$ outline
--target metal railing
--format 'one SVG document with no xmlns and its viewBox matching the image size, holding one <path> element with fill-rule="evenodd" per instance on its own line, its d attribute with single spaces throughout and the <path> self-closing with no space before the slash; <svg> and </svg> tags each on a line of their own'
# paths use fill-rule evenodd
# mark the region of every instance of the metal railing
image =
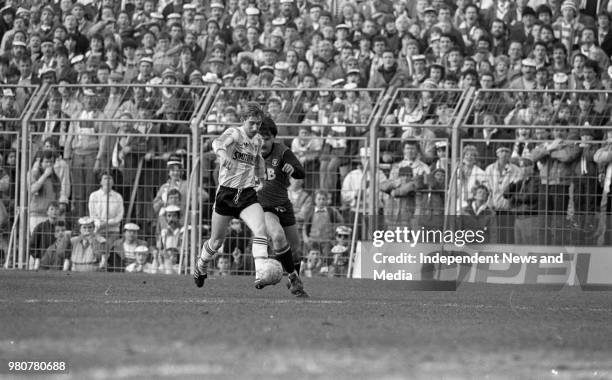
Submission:
<svg viewBox="0 0 612 380">
<path fill-rule="evenodd" d="M 235 88 L 133 85 L 84 85 L 67 87 L 56 86 L 28 87 L 32 94 L 23 103 L 22 114 L 1 118 L 1 122 L 15 130 L 5 133 L 15 146 L 15 179 L 10 188 L 16 193 L 14 219 L 10 242 L 11 255 L 5 254 L 5 265 L 21 268 L 27 263 L 29 220 L 32 199 L 28 194 L 28 174 L 35 162 L 34 158 L 46 138 L 53 137 L 64 143 L 62 153 L 66 159 L 65 139 L 75 127 L 86 129 L 93 125 L 101 136 L 113 137 L 122 115 L 151 139 L 160 138 L 162 147 L 151 152 L 154 161 L 159 160 L 158 174 L 151 177 L 158 181 L 162 178 L 162 161 L 172 152 L 182 154 L 186 170 L 182 177 L 187 184 L 185 212 L 182 217 L 188 236 L 181 245 L 181 272 L 192 268 L 204 238 L 215 191 L 215 157 L 209 151 L 209 141 L 230 125 L 239 126 L 239 114 L 247 101 L 257 101 L 273 116 L 279 128 L 279 140 L 290 146 L 294 143 L 295 152 L 304 162 L 307 170 L 306 191 L 326 190 L 331 192 L 333 204 L 347 218 L 342 225 L 352 228 L 353 240 L 365 237 L 382 222 L 376 216 L 388 206 L 372 173 L 385 173 L 404 156 L 391 146 L 415 138 L 421 150 L 420 158 L 429 166 L 437 160 L 436 142 L 446 142 L 445 172 L 444 228 L 451 228 L 462 222 L 458 219 L 472 194 L 462 173 L 465 146 L 473 145 L 479 151 L 482 171 L 497 161 L 497 147 L 506 142 L 513 156 L 518 136 L 533 146 L 554 141 L 550 134 L 565 129 L 564 144 L 579 152 L 570 166 L 581 173 L 568 176 L 569 186 L 557 213 L 565 217 L 562 224 L 550 216 L 541 220 L 546 231 L 553 231 L 557 223 L 563 242 L 587 244 L 610 244 L 610 206 L 604 189 L 612 179 L 610 163 L 593 159 L 594 147 L 608 147 L 609 114 L 612 99 L 606 91 L 548 90 L 544 91 L 484 90 L 400 89 L 390 92 L 368 89 Z M 362 178 L 359 204 L 353 212 L 342 202 L 342 183 L 353 164 L 355 170 L 360 163 Z M 93 169 L 110 168 L 114 149 L 102 142 L 98 150 L 106 162 L 84 167 L 83 175 L 91 175 Z M 554 198 L 543 197 L 544 203 L 538 206 L 538 214 L 545 214 Z M 550 244 L 559 242 L 548 233 L 535 243 Z M 547 163 L 548 158 L 539 158 L 534 165 L 536 169 Z M 588 237 L 595 224 L 599 234 Z M 181 142 L 172 143 L 180 129 Z M 131 213 L 137 213 L 137 196 Z M 348 146 L 335 145 L 340 140 L 345 140 Z M 552 195 L 558 190 L 548 187 Z M 543 186 L 537 193 L 547 192 Z"/>
</svg>

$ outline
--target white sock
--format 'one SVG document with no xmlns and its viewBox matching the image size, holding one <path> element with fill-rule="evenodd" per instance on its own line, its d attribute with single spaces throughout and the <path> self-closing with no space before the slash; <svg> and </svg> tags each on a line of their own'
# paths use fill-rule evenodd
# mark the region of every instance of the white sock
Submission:
<svg viewBox="0 0 612 380">
<path fill-rule="evenodd" d="M 254 258 L 255 267 L 256 271 L 261 264 L 262 260 L 268 257 L 268 243 L 267 238 L 263 237 L 253 237 L 252 254 Z"/>
<path fill-rule="evenodd" d="M 208 240 L 204 243 L 203 248 L 200 257 L 201 258 L 206 262 L 210 261 L 212 258 L 216 253 L 216 251 L 215 251 L 210 247 L 209 240 Z"/>
</svg>

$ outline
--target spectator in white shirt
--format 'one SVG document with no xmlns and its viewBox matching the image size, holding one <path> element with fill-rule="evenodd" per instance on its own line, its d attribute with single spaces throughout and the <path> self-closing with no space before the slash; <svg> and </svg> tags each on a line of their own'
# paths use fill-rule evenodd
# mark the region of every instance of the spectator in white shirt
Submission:
<svg viewBox="0 0 612 380">
<path fill-rule="evenodd" d="M 106 171 L 101 173 L 100 178 L 100 182 L 101 188 L 90 194 L 88 206 L 90 217 L 94 219 L 96 228 L 96 232 L 105 237 L 107 241 L 113 241 L 120 237 L 120 225 L 123 219 L 124 213 L 124 205 L 122 196 L 117 192 L 112 189 L 114 183 L 111 174 Z"/>
</svg>

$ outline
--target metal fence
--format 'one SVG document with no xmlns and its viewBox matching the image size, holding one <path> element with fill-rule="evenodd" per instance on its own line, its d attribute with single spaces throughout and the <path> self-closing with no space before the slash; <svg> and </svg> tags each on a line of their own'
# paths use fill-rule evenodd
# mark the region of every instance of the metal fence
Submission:
<svg viewBox="0 0 612 380">
<path fill-rule="evenodd" d="M 190 121 L 203 113 L 201 107 L 209 91 L 208 87 L 129 85 L 90 85 L 86 86 L 49 86 L 41 89 L 39 105 L 28 120 L 26 157 L 23 166 L 27 168 L 26 180 L 28 197 L 26 205 L 28 220 L 22 231 L 26 232 L 21 253 L 31 269 L 65 269 L 66 265 L 74 270 L 144 271 L 171 273 L 186 271 L 192 261 L 188 241 L 192 223 L 187 214 L 189 197 L 193 187 L 189 182 L 194 156 Z M 141 256 L 149 259 L 143 264 L 137 255 L 142 250 Z"/>
<path fill-rule="evenodd" d="M 23 127 L 22 122 L 26 114 L 36 103 L 36 93 L 39 87 L 30 85 L 0 85 L 0 214 L 0 261 L 4 268 L 13 268 L 19 266 L 18 247 L 17 241 L 20 229 L 19 224 L 22 219 L 19 214 L 18 201 L 21 196 L 21 176 L 22 142 L 19 137 Z"/>
<path fill-rule="evenodd" d="M 306 275 L 346 275 L 349 242 L 367 237 L 373 229 L 401 225 L 419 228 L 464 228 L 483 225 L 490 227 L 489 242 L 520 244 L 556 244 L 611 245 L 612 221 L 609 198 L 612 175 L 612 136 L 609 117 L 612 100 L 605 91 L 551 91 L 400 89 L 390 93 L 367 89 L 227 88 L 133 85 L 89 85 L 67 87 L 43 86 L 24 102 L 21 115 L 0 117 L 0 123 L 10 130 L 2 135 L 18 149 L 3 152 L 17 161 L 9 175 L 9 190 L 18 195 L 15 203 L 5 201 L 5 207 L 20 205 L 8 215 L 23 224 L 13 223 L 13 235 L 5 231 L 5 258 L 8 267 L 21 267 L 32 254 L 32 246 L 38 243 L 34 228 L 49 217 L 37 191 L 46 187 L 57 192 L 58 208 L 75 240 L 79 218 L 90 215 L 90 196 L 103 186 L 97 175 L 107 172 L 122 200 L 123 216 L 118 228 L 94 221 L 94 228 L 112 242 L 122 238 L 129 221 L 139 226 L 137 237 L 154 254 L 158 271 L 174 272 L 190 270 L 208 231 L 216 188 L 217 164 L 210 142 L 229 126 L 240 126 L 239 117 L 247 101 L 257 101 L 279 126 L 278 140 L 291 148 L 307 170 L 304 181 L 293 181 L 288 195 L 294 203 L 304 243 L 298 248 Z M 252 274 L 249 230 L 239 222 L 228 227 L 228 238 L 212 269 L 213 273 Z M 160 204 L 158 191 L 168 182 L 168 160 L 180 160 L 179 213 L 186 237 L 169 236 L 167 247 L 160 245 L 160 230 L 166 218 L 160 210 L 169 205 L 167 196 Z M 395 184 L 404 174 L 405 144 L 417 147 L 417 155 L 428 172 L 409 193 L 412 203 L 408 206 Z M 43 161 L 52 149 L 57 182 L 39 181 L 45 171 Z M 324 232 L 319 227 L 317 209 L 333 214 Z M 108 195 L 101 208 L 107 219 L 111 201 Z M 57 242 L 58 231 L 50 231 L 46 242 Z M 411 218 L 391 220 L 398 213 Z M 110 269 L 126 268 L 113 261 Z M 2 103 L 11 104 L 10 92 Z"/>
<path fill-rule="evenodd" d="M 608 161 L 605 153 L 609 142 L 611 98 L 606 91 L 560 90 L 489 90 L 476 92 L 462 122 L 467 138 L 461 139 L 461 153 L 456 172 L 457 196 L 456 211 L 464 211 L 468 204 L 474 185 L 485 184 L 489 191 L 489 204 L 498 227 L 494 238 L 496 242 L 510 244 L 553 245 L 610 245 L 608 193 L 610 173 L 607 173 Z"/>
</svg>

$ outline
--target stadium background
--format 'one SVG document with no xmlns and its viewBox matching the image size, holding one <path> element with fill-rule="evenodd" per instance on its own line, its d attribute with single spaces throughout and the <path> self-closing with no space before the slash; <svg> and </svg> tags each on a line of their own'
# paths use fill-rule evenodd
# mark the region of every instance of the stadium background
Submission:
<svg viewBox="0 0 612 380">
<path fill-rule="evenodd" d="M 81 243 L 79 219 L 92 217 L 97 240 L 94 259 L 110 256 L 104 270 L 120 270 L 135 262 L 135 249 L 123 252 L 125 230 L 136 231 L 137 244 L 148 248 L 147 271 L 187 272 L 206 232 L 215 186 L 215 165 L 209 142 L 229 125 L 237 125 L 245 101 L 257 101 L 278 122 L 281 140 L 290 145 L 306 166 L 308 176 L 290 193 L 302 206 L 298 217 L 305 241 L 299 254 L 315 268 L 314 275 L 349 275 L 358 243 L 377 229 L 404 226 L 429 229 L 488 228 L 487 243 L 495 245 L 604 246 L 611 244 L 609 190 L 612 174 L 608 129 L 610 108 L 610 4 L 605 1 L 488 1 L 456 4 L 450 1 L 266 1 L 159 2 L 149 1 L 4 4 L 1 12 L 2 152 L 5 168 L 2 179 L 2 257 L 5 268 L 39 268 L 38 260 L 55 267 Z M 250 273 L 248 232 L 235 223 L 217 268 L 219 273 Z M 60 214 L 36 230 L 48 218 L 46 207 L 55 200 Z M 178 206 L 179 216 L 168 229 L 166 207 Z M 103 172 L 112 179 L 113 193 L 100 190 Z M 53 171 L 43 174 L 44 155 L 52 155 Z M 55 232 L 57 219 L 65 225 L 66 233 Z"/>
<path fill-rule="evenodd" d="M 0 250 L 4 269 L 0 276 L 0 359 L 69 361 L 70 373 L 53 378 L 97 379 L 182 378 L 195 375 L 216 378 L 521 378 L 555 379 L 612 378 L 609 292 L 604 291 L 610 279 L 612 144 L 609 137 L 612 38 L 609 1 L 508 0 L 480 1 L 252 1 L 34 1 L 4 2 L 0 11 L 0 156 Z M 284 288 L 252 289 L 252 277 L 226 274 L 250 274 L 248 233 L 234 223 L 225 250 L 204 290 L 195 288 L 189 276 L 163 276 L 158 273 L 188 272 L 206 234 L 216 171 L 209 140 L 229 125 L 239 125 L 238 114 L 247 100 L 257 100 L 279 125 L 282 139 L 303 159 L 308 173 L 303 190 L 292 193 L 305 217 L 320 211 L 329 219 L 310 219 L 307 245 L 301 247 L 303 275 L 311 300 L 295 300 Z M 566 263 L 550 267 L 506 266 L 491 269 L 474 266 L 411 268 L 419 281 L 349 281 L 330 277 L 363 276 L 363 243 L 374 229 L 398 226 L 433 228 L 490 228 L 487 244 L 475 247 L 420 246 L 416 249 L 462 256 L 478 250 L 536 253 L 565 252 Z M 134 251 L 122 265 L 90 266 L 95 273 L 31 270 L 37 266 L 57 269 L 82 239 L 79 219 L 94 218 L 97 257 L 122 250 L 122 236 L 136 233 L 135 245 L 147 246 L 143 265 L 134 265 Z M 59 211 L 42 235 L 33 233 L 53 200 Z M 108 171 L 116 193 L 89 198 L 102 187 L 99 175 Z M 502 165 L 495 169 L 498 151 L 517 166 Z M 128 265 L 140 274 L 110 273 Z M 403 147 L 410 140 L 423 164 L 414 165 L 414 148 Z M 488 191 L 490 208 L 477 204 Z M 317 190 L 328 192 L 315 208 Z M 173 212 L 172 229 L 165 227 Z"/>
</svg>

